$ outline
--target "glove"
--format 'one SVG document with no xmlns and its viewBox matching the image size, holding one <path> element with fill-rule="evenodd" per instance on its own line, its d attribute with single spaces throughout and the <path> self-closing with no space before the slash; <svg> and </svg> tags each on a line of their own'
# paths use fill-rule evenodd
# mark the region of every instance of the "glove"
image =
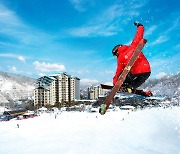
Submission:
<svg viewBox="0 0 180 154">
<path fill-rule="evenodd" d="M 135 26 L 139 27 L 140 26 L 144 26 L 142 24 L 136 21 L 134 23 Z"/>
</svg>

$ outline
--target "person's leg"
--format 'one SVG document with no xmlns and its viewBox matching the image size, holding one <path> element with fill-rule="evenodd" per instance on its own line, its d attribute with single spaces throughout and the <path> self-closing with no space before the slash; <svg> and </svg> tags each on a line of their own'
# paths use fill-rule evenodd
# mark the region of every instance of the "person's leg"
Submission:
<svg viewBox="0 0 180 154">
<path fill-rule="evenodd" d="M 148 73 L 137 74 L 133 74 L 129 73 L 126 78 L 123 84 L 122 83 L 122 87 L 127 88 L 131 88 L 135 89 L 141 85 L 147 80 L 151 73 L 152 72 L 148 72 Z"/>
<path fill-rule="evenodd" d="M 132 81 L 131 84 L 133 89 L 135 89 L 142 85 L 149 77 L 151 73 L 152 72 L 149 72 L 145 73 L 133 75 L 134 76 Z"/>
<path fill-rule="evenodd" d="M 133 82 L 132 81 L 134 76 L 130 73 L 128 73 L 128 76 L 127 74 L 126 78 L 121 87 L 126 88 L 128 88 L 132 87 Z"/>
<path fill-rule="evenodd" d="M 137 88 L 143 84 L 148 78 L 150 76 L 151 72 L 146 73 L 138 74 L 134 75 L 129 73 L 126 78 L 123 84 L 120 89 L 121 92 L 126 92 L 133 93 L 145 96 L 151 96 L 153 95 L 151 91 L 147 91 L 139 90 L 135 89 Z"/>
</svg>

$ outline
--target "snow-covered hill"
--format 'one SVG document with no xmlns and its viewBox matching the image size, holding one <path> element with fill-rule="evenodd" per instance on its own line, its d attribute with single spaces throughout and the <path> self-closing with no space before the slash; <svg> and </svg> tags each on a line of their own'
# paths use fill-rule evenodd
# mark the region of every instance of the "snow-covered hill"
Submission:
<svg viewBox="0 0 180 154">
<path fill-rule="evenodd" d="M 78 112 L 68 112 L 64 111 L 60 114 L 56 115 L 52 113 L 47 114 L 45 113 L 38 117 L 22 120 L 16 120 L 0 123 L 0 153 L 5 154 L 33 154 L 31 153 L 40 154 L 55 154 L 53 153 L 62 154 L 134 154 L 180 154 L 180 107 L 170 107 L 168 108 L 155 108 L 142 110 L 138 110 L 135 112 L 128 111 L 108 112 L 102 116 L 98 113 Z M 19 124 L 19 129 L 16 125 Z"/>
<path fill-rule="evenodd" d="M 142 88 L 148 89 L 152 90 L 153 94 L 157 96 L 166 96 L 170 98 L 176 98 L 180 99 L 180 73 L 175 75 L 169 76 L 164 76 L 163 78 L 159 79 L 148 80 L 145 84 L 142 85 Z"/>
<path fill-rule="evenodd" d="M 34 79 L 22 76 L 12 74 L 3 72 L 0 71 L 0 104 L 7 103 L 11 103 L 13 101 L 24 99 L 32 99 L 34 86 Z"/>
</svg>

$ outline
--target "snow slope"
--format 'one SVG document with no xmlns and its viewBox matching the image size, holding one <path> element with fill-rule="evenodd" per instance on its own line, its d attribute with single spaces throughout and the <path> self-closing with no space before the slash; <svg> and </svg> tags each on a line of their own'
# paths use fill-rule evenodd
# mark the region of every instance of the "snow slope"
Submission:
<svg viewBox="0 0 180 154">
<path fill-rule="evenodd" d="M 171 108 L 156 108 L 141 110 L 134 112 L 123 111 L 113 112 L 107 112 L 103 117 L 97 113 L 79 112 L 65 112 L 65 111 L 58 115 L 56 119 L 54 114 L 43 114 L 36 118 L 18 121 L 0 122 L 0 153 L 5 154 L 30 154 L 34 153 L 43 154 L 52 154 L 56 153 L 69 154 L 101 154 L 99 153 L 107 154 L 138 154 L 180 154 L 180 107 L 173 107 Z M 17 128 L 17 124 L 19 124 L 20 128 Z"/>
</svg>

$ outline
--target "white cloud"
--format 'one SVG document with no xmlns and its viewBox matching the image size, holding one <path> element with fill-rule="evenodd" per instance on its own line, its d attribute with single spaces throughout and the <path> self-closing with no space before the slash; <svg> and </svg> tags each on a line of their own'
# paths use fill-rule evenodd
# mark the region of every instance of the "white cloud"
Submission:
<svg viewBox="0 0 180 154">
<path fill-rule="evenodd" d="M 17 58 L 18 56 L 14 54 L 0 54 L 0 57 L 6 57 L 13 58 Z"/>
<path fill-rule="evenodd" d="M 84 0 L 70 0 L 70 2 L 76 10 L 80 12 L 84 12 L 86 9 L 83 5 L 83 1 L 86 1 Z"/>
<path fill-rule="evenodd" d="M 180 24 L 180 17 L 177 18 L 170 22 L 172 23 L 168 24 L 169 25 L 169 29 L 168 27 L 165 32 L 162 34 L 166 35 L 179 28 Z M 169 23 L 169 20 L 168 21 Z"/>
<path fill-rule="evenodd" d="M 16 66 L 8 66 L 9 71 L 14 73 L 23 74 L 21 73 L 25 74 L 29 74 L 23 71 L 19 70 L 18 70 Z"/>
<path fill-rule="evenodd" d="M 23 32 L 23 31 L 25 28 L 26 27 L 16 15 L 15 12 L 12 11 L 7 8 L 1 4 L 0 5 L 0 33 L 13 37 L 19 40 L 22 40 L 27 39 L 28 35 L 23 35 L 27 32 Z M 24 37 L 25 36 L 27 37 Z"/>
<path fill-rule="evenodd" d="M 117 34 L 117 27 L 116 22 L 112 21 L 117 17 L 120 16 L 122 12 L 122 9 L 117 5 L 113 5 L 108 8 L 108 9 L 104 11 L 99 15 L 89 21 L 89 22 L 82 26 L 77 28 L 75 28 L 68 30 L 71 35 L 81 37 L 101 36 L 111 36 Z"/>
<path fill-rule="evenodd" d="M 111 82 L 106 82 L 103 84 L 113 86 L 113 83 Z"/>
<path fill-rule="evenodd" d="M 116 35 L 118 31 L 120 31 L 123 29 L 120 27 L 120 23 L 123 23 L 123 18 L 126 17 L 126 22 L 130 20 L 132 20 L 132 16 L 135 17 L 139 16 L 140 13 L 139 12 L 140 8 L 144 6 L 147 3 L 140 1 L 133 1 L 127 6 L 124 2 L 118 3 L 113 4 L 93 18 L 90 19 L 87 23 L 80 27 L 70 29 L 67 31 L 71 34 L 70 35 L 81 37 L 103 36 L 109 36 Z M 130 7 L 131 9 L 128 8 Z"/>
<path fill-rule="evenodd" d="M 25 57 L 20 55 L 12 54 L 0 54 L 0 57 L 15 58 L 22 62 L 25 62 Z"/>
<path fill-rule="evenodd" d="M 25 57 L 21 56 L 18 56 L 19 61 L 25 62 Z"/>
<path fill-rule="evenodd" d="M 70 30 L 69 31 L 70 34 L 74 36 L 83 37 L 87 37 L 96 36 L 100 35 L 98 36 L 111 36 L 117 34 L 117 31 L 115 31 L 116 28 L 111 25 L 104 24 L 101 24 L 97 25 L 86 25 L 78 28 L 74 28 Z"/>
<path fill-rule="evenodd" d="M 65 66 L 60 64 L 53 63 L 53 64 L 43 62 L 41 63 L 37 61 L 36 61 L 32 64 L 34 65 L 36 70 L 43 72 L 52 72 L 57 71 L 55 72 L 60 71 L 65 71 Z"/>
<path fill-rule="evenodd" d="M 17 16 L 16 12 L 12 11 L 2 4 L 0 4 L 0 34 L 7 35 L 5 36 L 10 37 L 16 40 L 21 43 L 26 45 L 31 44 L 44 44 L 46 40 L 47 37 L 49 42 L 51 36 L 33 28 L 27 25 Z M 16 44 L 13 45 L 16 46 Z M 39 41 L 40 40 L 42 41 Z M 7 46 L 7 43 L 6 44 Z M 12 44 L 11 45 L 12 47 Z"/>
<path fill-rule="evenodd" d="M 107 70 L 106 69 L 104 73 L 107 74 L 114 74 L 114 71 Z"/>
<path fill-rule="evenodd" d="M 38 76 L 43 77 L 41 76 L 46 76 L 46 74 L 42 73 L 38 73 Z"/>
<path fill-rule="evenodd" d="M 83 70 L 70 70 L 70 72 L 80 74 L 88 74 L 90 72 L 87 70 L 85 70 L 81 69 Z"/>
<path fill-rule="evenodd" d="M 174 31 L 178 29 L 180 25 L 180 18 L 177 18 L 173 20 L 172 18 L 173 21 L 169 20 L 167 21 L 166 25 L 168 25 L 168 26 L 165 31 L 164 31 L 160 33 L 158 38 L 156 40 L 149 44 L 151 46 L 159 44 L 166 42 L 170 40 L 170 35 L 168 34 L 170 34 Z M 150 30 L 146 32 L 146 35 L 152 34 L 150 33 L 157 29 L 157 27 L 160 28 L 162 28 L 163 25 L 163 28 L 165 24 L 163 23 L 162 25 L 154 26 L 153 26 L 149 29 Z M 171 21 L 171 23 L 167 23 L 170 21 Z"/>
<path fill-rule="evenodd" d="M 17 68 L 14 66 L 12 66 L 12 68 L 11 66 L 9 70 L 13 72 L 17 72 Z"/>
<path fill-rule="evenodd" d="M 69 1 L 74 8 L 76 10 L 80 12 L 84 12 L 90 8 L 90 7 L 94 5 L 95 2 L 96 4 L 96 0 L 69 0 Z"/>
<path fill-rule="evenodd" d="M 150 43 L 151 46 L 163 43 L 168 41 L 169 39 L 167 36 L 163 35 L 162 35 L 158 37 L 154 42 Z"/>
<path fill-rule="evenodd" d="M 22 24 L 18 18 L 16 16 L 14 12 L 8 9 L 4 6 L 1 4 L 0 5 L 0 17 L 1 21 L 0 19 L 0 24 L 5 24 L 6 26 L 9 25 L 7 26 L 12 27 L 17 26 Z M 2 28 L 1 31 L 3 30 Z"/>
<path fill-rule="evenodd" d="M 147 30 L 145 33 L 145 37 L 149 35 L 153 34 L 153 32 L 158 28 L 156 27 L 158 26 L 154 25 L 152 26 L 148 29 Z"/>
<path fill-rule="evenodd" d="M 81 86 L 88 86 L 95 85 L 99 83 L 99 81 L 94 79 L 82 79 L 80 80 Z"/>
<path fill-rule="evenodd" d="M 155 76 L 160 79 L 161 78 L 167 75 L 165 72 L 161 72 Z"/>
</svg>

